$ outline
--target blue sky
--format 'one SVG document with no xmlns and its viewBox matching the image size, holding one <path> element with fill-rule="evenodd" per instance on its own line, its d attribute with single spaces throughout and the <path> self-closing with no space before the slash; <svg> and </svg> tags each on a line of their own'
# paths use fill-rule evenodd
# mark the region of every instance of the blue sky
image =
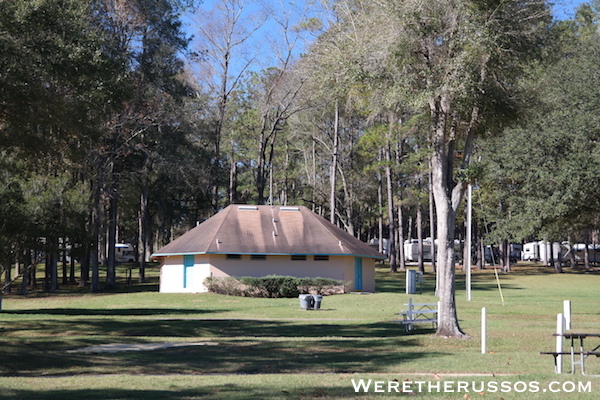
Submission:
<svg viewBox="0 0 600 400">
<path fill-rule="evenodd" d="M 587 2 L 583 0 L 556 0 L 553 8 L 555 13 L 555 17 L 559 19 L 566 19 L 573 16 L 576 8 L 581 4 Z"/>
<path fill-rule="evenodd" d="M 271 20 L 264 25 L 260 30 L 253 35 L 254 39 L 254 53 L 262 55 L 250 69 L 257 70 L 277 64 L 274 54 L 276 46 L 271 42 L 282 38 L 281 28 Z M 297 11 L 291 14 L 292 19 L 302 18 L 302 6 L 311 4 L 313 0 L 272 0 L 252 1 L 237 0 L 241 3 L 245 3 L 249 6 L 244 10 L 244 15 L 255 14 L 262 4 L 272 7 L 280 13 L 287 13 L 295 4 Z M 555 0 L 553 6 L 555 17 L 559 19 L 566 19 L 573 16 L 577 7 L 587 1 L 583 0 Z M 199 8 L 205 12 L 214 9 L 216 3 L 220 3 L 224 0 L 204 0 Z M 194 34 L 193 22 L 187 15 L 183 20 L 187 27 L 188 34 Z M 297 51 L 301 51 L 306 43 L 298 44 Z M 239 55 L 232 57 L 232 63 L 239 59 Z M 309 11 L 309 15 L 315 15 L 314 12 Z M 280 43 L 280 48 L 284 44 Z M 232 66 L 235 70 L 236 66 Z"/>
</svg>

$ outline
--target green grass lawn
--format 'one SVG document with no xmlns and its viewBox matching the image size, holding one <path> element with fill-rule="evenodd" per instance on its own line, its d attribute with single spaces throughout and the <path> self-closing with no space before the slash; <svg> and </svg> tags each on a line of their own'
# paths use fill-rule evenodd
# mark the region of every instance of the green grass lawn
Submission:
<svg viewBox="0 0 600 400">
<path fill-rule="evenodd" d="M 157 271 L 151 274 L 150 284 L 125 286 L 112 293 L 90 294 L 84 289 L 65 287 L 56 295 L 4 296 L 0 316 L 0 399 L 359 399 L 383 397 L 521 399 L 594 399 L 600 392 L 600 378 L 567 374 L 555 375 L 552 357 L 539 355 L 539 351 L 552 351 L 555 346 L 556 315 L 562 311 L 563 300 L 572 300 L 573 330 L 600 333 L 600 274 L 568 269 L 565 274 L 553 274 L 551 268 L 518 265 L 511 274 L 500 275 L 504 305 L 501 299 L 493 270 L 474 271 L 472 301 L 466 301 L 463 273 L 458 273 L 457 292 L 458 312 L 461 328 L 473 338 L 469 340 L 449 340 L 436 337 L 430 324 L 424 324 L 408 334 L 394 319 L 410 296 L 417 302 L 434 302 L 435 275 L 426 274 L 422 294 L 404 295 L 404 273 L 391 274 L 381 267 L 377 272 L 377 294 L 344 294 L 324 297 L 320 311 L 301 311 L 298 299 L 251 299 L 209 294 L 157 294 Z M 161 343 L 165 342 L 201 342 L 213 345 L 178 347 L 152 351 L 97 353 L 72 352 L 87 346 L 118 343 Z M 488 353 L 480 354 L 481 307 L 486 307 L 488 316 Z M 357 385 L 359 379 L 384 382 L 383 393 L 375 392 L 373 385 L 367 393 L 356 393 L 352 381 Z M 433 387 L 420 393 L 394 392 L 395 385 L 408 385 L 409 381 Z M 600 375 L 600 358 L 590 358 L 586 364 L 587 373 Z M 572 393 L 550 393 L 548 385 L 554 381 L 565 382 L 565 389 Z M 494 390 L 496 382 L 511 385 L 510 390 Z M 578 393 L 571 385 L 583 384 L 587 393 Z M 539 391 L 521 390 L 524 385 L 537 385 Z M 471 384 L 469 393 L 455 385 Z M 565 371 L 570 372 L 570 361 L 565 359 Z"/>
</svg>

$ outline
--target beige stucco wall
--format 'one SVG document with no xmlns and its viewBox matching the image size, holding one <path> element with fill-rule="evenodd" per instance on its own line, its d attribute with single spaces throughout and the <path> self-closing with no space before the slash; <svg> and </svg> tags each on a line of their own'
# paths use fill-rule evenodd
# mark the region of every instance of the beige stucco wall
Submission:
<svg viewBox="0 0 600 400">
<path fill-rule="evenodd" d="M 166 293 L 195 293 L 206 292 L 207 290 L 203 283 L 204 279 L 210 275 L 210 265 L 198 256 L 195 257 L 193 268 L 188 272 L 187 283 L 185 288 L 183 284 L 184 280 L 183 275 L 184 275 L 183 256 L 172 256 L 164 258 L 160 271 L 160 280 L 159 291 Z"/>
<path fill-rule="evenodd" d="M 227 259 L 226 255 L 220 254 L 210 254 L 208 255 L 196 255 L 193 276 L 185 289 L 183 285 L 183 256 L 175 256 L 165 257 L 161 268 L 160 285 L 160 292 L 205 292 L 206 288 L 201 284 L 207 276 L 213 276 L 221 277 L 228 276 L 264 276 L 274 274 L 301 277 L 320 277 L 341 280 L 350 284 L 349 290 L 354 291 L 356 287 L 354 283 L 355 273 L 355 256 L 330 256 L 328 261 L 314 260 L 313 256 L 307 256 L 307 260 L 292 260 L 290 255 L 269 255 L 263 260 L 254 260 L 248 255 L 243 255 L 241 259 Z M 369 258 L 363 258 L 363 283 L 362 291 L 369 292 L 375 292 L 374 260 Z"/>
</svg>

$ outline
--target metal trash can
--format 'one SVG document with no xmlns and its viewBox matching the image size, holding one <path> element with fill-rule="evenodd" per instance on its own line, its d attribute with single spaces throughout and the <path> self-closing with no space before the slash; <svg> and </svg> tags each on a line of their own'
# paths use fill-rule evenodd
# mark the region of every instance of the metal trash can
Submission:
<svg viewBox="0 0 600 400">
<path fill-rule="evenodd" d="M 313 295 L 314 301 L 314 308 L 315 310 L 319 310 L 321 306 L 323 296 L 321 295 Z"/>
<path fill-rule="evenodd" d="M 312 308 L 314 304 L 314 299 L 312 295 L 308 294 L 300 294 L 299 297 L 300 303 L 300 307 L 305 310 L 308 310 Z"/>
<path fill-rule="evenodd" d="M 406 294 L 416 294 L 416 275 L 417 275 L 415 270 L 410 270 L 410 269 L 406 271 Z"/>
</svg>

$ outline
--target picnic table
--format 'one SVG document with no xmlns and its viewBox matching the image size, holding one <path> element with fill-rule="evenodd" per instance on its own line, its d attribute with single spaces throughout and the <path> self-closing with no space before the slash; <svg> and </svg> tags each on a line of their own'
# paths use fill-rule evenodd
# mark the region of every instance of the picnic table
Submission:
<svg viewBox="0 0 600 400">
<path fill-rule="evenodd" d="M 432 323 L 433 327 L 437 326 L 438 316 L 438 303 L 414 303 L 410 297 L 409 302 L 404 304 L 408 309 L 404 310 L 396 314 L 402 316 L 403 319 L 394 321 L 404 325 L 407 331 L 413 331 L 413 325 L 417 323 Z"/>
<path fill-rule="evenodd" d="M 590 338 L 596 338 L 600 339 L 600 333 L 590 333 L 568 332 L 560 334 L 556 333 L 552 336 L 562 336 L 570 342 L 570 351 L 560 352 L 541 352 L 541 354 L 550 354 L 554 355 L 555 367 L 558 373 L 557 357 L 561 355 L 570 355 L 571 359 L 571 373 L 574 374 L 576 366 L 579 365 L 582 375 L 586 375 L 585 368 L 585 362 L 586 358 L 592 355 L 600 358 L 600 343 L 590 350 L 585 350 L 585 339 Z"/>
</svg>

